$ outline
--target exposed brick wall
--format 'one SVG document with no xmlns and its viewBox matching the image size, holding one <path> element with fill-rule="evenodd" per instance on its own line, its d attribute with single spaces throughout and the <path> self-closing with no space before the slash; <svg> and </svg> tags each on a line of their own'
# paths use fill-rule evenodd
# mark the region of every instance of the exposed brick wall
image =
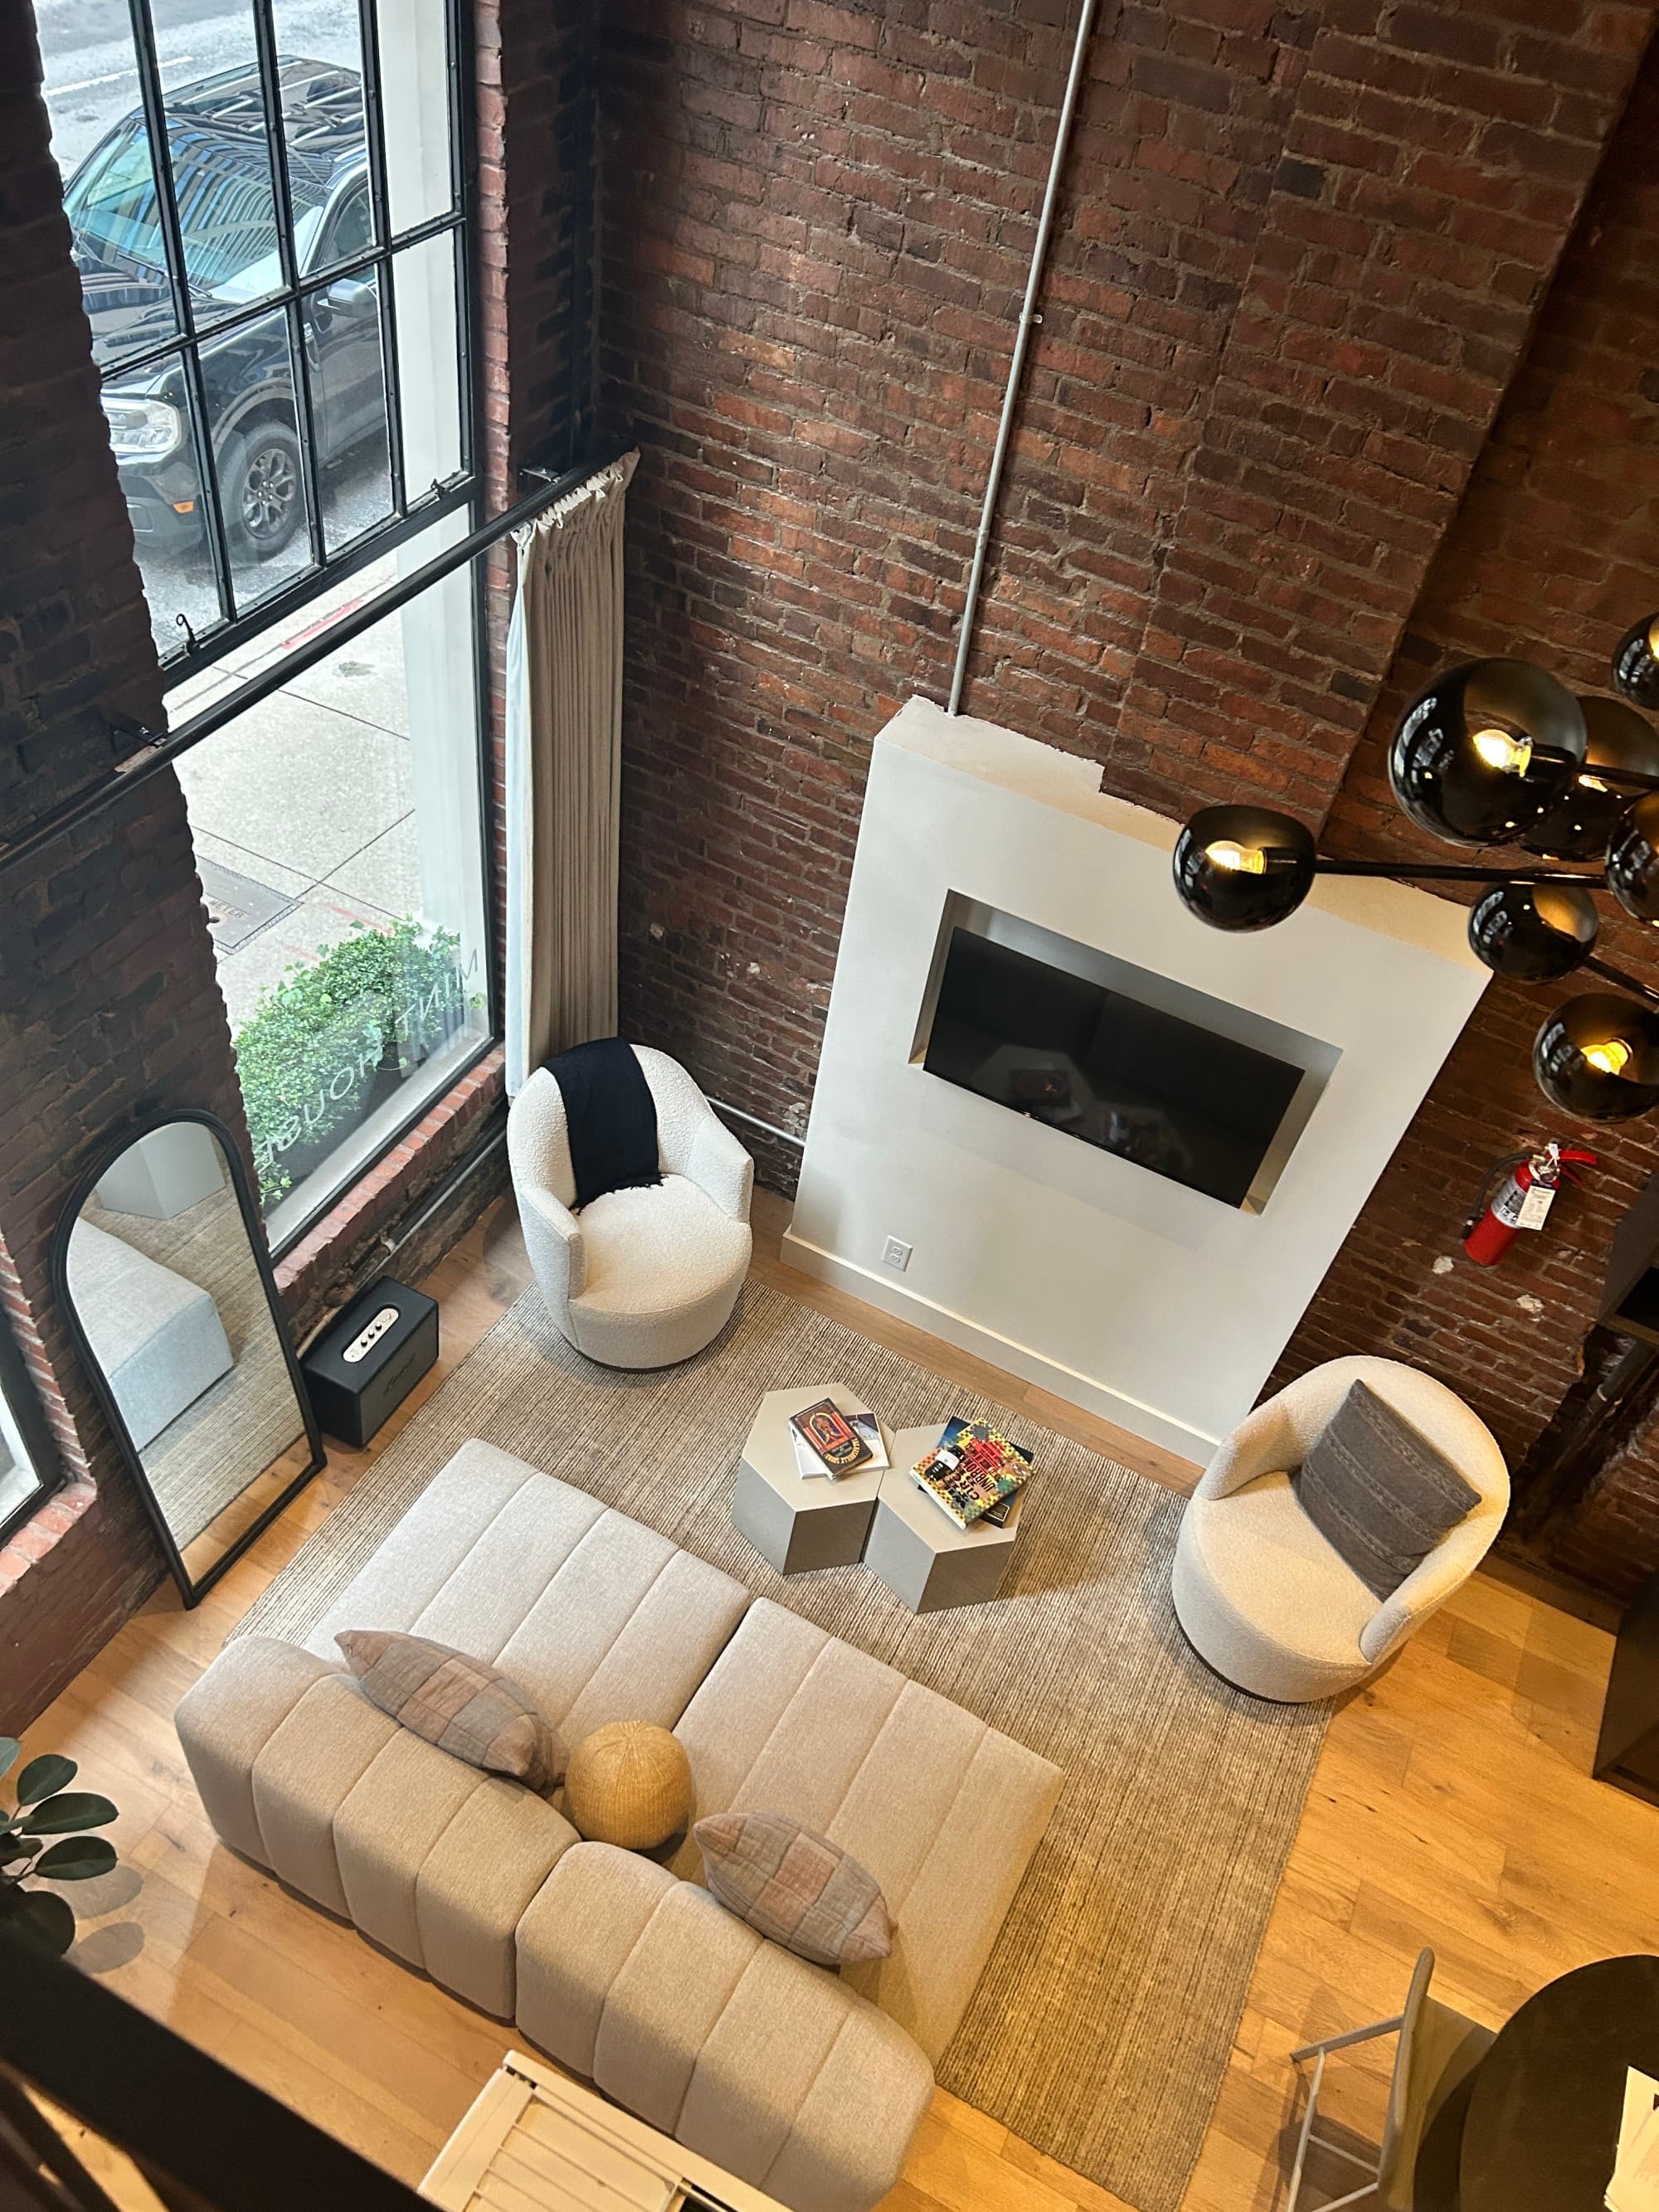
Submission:
<svg viewBox="0 0 1659 2212">
<path fill-rule="evenodd" d="M 1322 10 L 1244 293 L 1234 319 L 1108 763 L 1108 781 L 1176 813 L 1253 786 L 1319 815 L 1329 803 L 1507 384 L 1651 30 L 1652 10 L 1565 0 L 1463 8 L 1347 0 Z"/>
<path fill-rule="evenodd" d="M 634 3 L 607 11 L 603 81 L 602 416 L 612 441 L 645 448 L 630 499 L 623 981 L 627 1023 L 687 1059 L 710 1091 L 784 1128 L 804 1128 L 872 735 L 907 692 L 947 688 L 952 640 L 1072 40 L 1069 4 L 823 6 L 787 0 L 711 7 Z M 1232 4 L 1102 11 L 986 599 L 972 706 L 1076 746 L 1114 701 L 1143 618 L 1159 525 L 1170 514 L 1268 185 L 1306 11 Z"/>
<path fill-rule="evenodd" d="M 1101 11 L 972 665 L 969 708 L 1103 760 L 1108 786 L 1182 814 L 1200 793 L 1288 788 L 1316 817 L 1328 806 L 1626 93 L 1652 9 L 1571 0 L 1483 6 L 1210 3 Z M 602 67 L 601 421 L 645 450 L 630 501 L 623 976 L 628 1025 L 683 1055 L 714 1093 L 788 1129 L 805 1126 L 872 736 L 906 693 L 942 695 L 1071 40 L 1073 8 L 977 0 L 830 7 L 815 0 L 629 1 L 607 12 Z"/>
<path fill-rule="evenodd" d="M 1659 605 L 1659 548 L 1652 522 L 1659 484 L 1659 50 L 1650 57 L 1454 526 L 1442 545 L 1382 694 L 1337 795 L 1324 842 L 1329 849 L 1373 856 L 1444 860 L 1449 849 L 1415 831 L 1393 805 L 1383 751 L 1398 714 L 1435 670 L 1477 655 L 1517 653 L 1543 662 L 1577 691 L 1607 693 L 1610 649 L 1630 622 Z M 1459 1388 L 1517 1456 L 1541 1428 L 1577 1371 L 1578 1348 L 1595 1311 L 1613 1226 L 1656 1165 L 1651 1121 L 1576 1130 L 1537 1093 L 1529 1068 L 1532 1036 L 1549 1008 L 1584 984 L 1546 988 L 1492 984 L 1306 1317 L 1285 1364 L 1288 1374 L 1337 1349 L 1370 1348 L 1416 1359 Z M 1492 1158 L 1547 1134 L 1586 1139 L 1602 1158 L 1584 1190 L 1560 1200 L 1543 1236 L 1521 1238 L 1500 1268 L 1431 1272 L 1436 1256 L 1457 1254 L 1457 1226 Z M 1605 1477 L 1586 1511 L 1552 1540 L 1555 1562 L 1620 1592 L 1659 1565 L 1659 1437 L 1650 1425 Z M 1601 898 L 1604 957 L 1659 986 L 1659 944 Z"/>
<path fill-rule="evenodd" d="M 596 373 L 593 271 L 597 251 L 597 96 L 598 0 L 476 0 L 483 405 L 487 507 L 501 513 L 534 487 L 520 472 L 530 463 L 559 472 L 593 454 Z M 507 636 L 517 568 L 513 548 L 504 542 L 486 559 L 485 610 L 492 800 L 491 837 L 499 957 L 505 958 L 505 678 Z"/>
<path fill-rule="evenodd" d="M 501 1048 L 494 1048 L 436 1101 L 419 1121 L 344 1194 L 339 1202 L 287 1253 L 274 1270 L 295 1335 L 304 1338 L 324 1319 L 330 1307 L 341 1304 L 384 1267 L 384 1254 L 407 1218 L 498 1114 L 504 1092 Z"/>
<path fill-rule="evenodd" d="M 229 1041 L 179 785 L 165 774 L 145 783 L 94 824 L 60 837 L 7 879 L 0 958 L 0 1289 L 73 1482 L 0 1556 L 0 1714 L 25 1722 L 161 1577 L 160 1555 L 50 1299 L 47 1253 L 65 1194 L 113 1123 L 173 1103 L 209 1106 L 246 1143 Z M 7 313 L 0 318 L 0 803 L 12 835 L 110 769 L 112 716 L 160 722 L 161 683 L 98 393 L 26 10 L 0 16 L 0 227 Z"/>
</svg>

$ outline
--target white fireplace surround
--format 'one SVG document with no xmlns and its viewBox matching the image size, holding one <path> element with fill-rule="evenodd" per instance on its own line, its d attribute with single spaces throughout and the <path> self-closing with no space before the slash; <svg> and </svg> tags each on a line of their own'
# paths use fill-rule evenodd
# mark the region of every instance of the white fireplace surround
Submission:
<svg viewBox="0 0 1659 2212">
<path fill-rule="evenodd" d="M 915 698 L 880 732 L 874 749 L 787 1257 L 793 1263 L 1188 1458 L 1203 1459 L 1254 1401 L 1488 980 L 1466 945 L 1463 908 L 1388 879 L 1320 878 L 1301 912 L 1273 931 L 1243 936 L 1212 931 L 1183 911 L 1170 878 L 1175 824 L 1100 793 L 1097 765 Z M 1325 1042 L 1340 1055 L 1264 1208 L 1232 1208 L 930 1074 L 911 1055 L 946 901 L 954 892 Z M 911 1248 L 903 1273 L 883 1263 L 889 1239 Z"/>
</svg>

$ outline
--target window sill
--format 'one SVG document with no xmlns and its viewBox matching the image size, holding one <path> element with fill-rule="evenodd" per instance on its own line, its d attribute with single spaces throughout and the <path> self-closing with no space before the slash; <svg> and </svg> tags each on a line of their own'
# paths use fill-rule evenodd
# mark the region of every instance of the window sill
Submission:
<svg viewBox="0 0 1659 2212">
<path fill-rule="evenodd" d="M 430 1106 L 421 1120 L 368 1169 L 275 1265 L 277 1286 L 297 1330 L 343 1271 L 348 1259 L 378 1230 L 394 1219 L 410 1194 L 433 1182 L 467 1142 L 477 1121 L 505 1096 L 504 1048 L 497 1043 Z"/>
<path fill-rule="evenodd" d="M 84 1478 L 71 1478 L 46 1497 L 37 1510 L 0 1547 L 0 1598 L 10 1591 L 33 1567 L 40 1563 L 88 1509 L 98 1495 L 95 1485 Z"/>
</svg>

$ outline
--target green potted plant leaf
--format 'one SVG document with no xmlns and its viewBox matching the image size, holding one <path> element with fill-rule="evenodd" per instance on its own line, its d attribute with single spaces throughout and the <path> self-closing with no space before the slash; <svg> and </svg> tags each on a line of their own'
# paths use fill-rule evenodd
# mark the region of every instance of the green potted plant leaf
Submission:
<svg viewBox="0 0 1659 2212">
<path fill-rule="evenodd" d="M 69 1790 L 78 1771 L 76 1763 L 58 1754 L 45 1754 L 28 1762 L 16 1778 L 16 1808 L 8 1814 L 0 1809 L 0 1924 L 16 1927 L 61 1955 L 75 1937 L 75 1915 L 67 1900 L 52 1890 L 25 1887 L 26 1881 L 65 1882 L 91 1879 L 109 1872 L 116 1863 L 116 1850 L 107 1840 L 84 1832 L 114 1821 L 118 1809 L 105 1796 Z M 9 1772 L 21 1749 L 16 1739 L 0 1736 L 0 1778 Z"/>
</svg>

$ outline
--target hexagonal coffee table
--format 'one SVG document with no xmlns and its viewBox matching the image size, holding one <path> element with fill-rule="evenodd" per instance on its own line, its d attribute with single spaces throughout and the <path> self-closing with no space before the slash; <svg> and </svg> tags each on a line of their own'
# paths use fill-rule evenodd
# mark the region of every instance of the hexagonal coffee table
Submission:
<svg viewBox="0 0 1659 2212">
<path fill-rule="evenodd" d="M 1011 1560 L 1024 1498 L 1024 1491 L 1015 1497 L 1006 1522 L 1000 1528 L 981 1522 L 963 1529 L 917 1486 L 909 1470 L 938 1444 L 941 1424 L 897 1431 L 888 1438 L 892 1465 L 878 1486 L 877 1508 L 865 1550 L 865 1561 L 902 1601 L 918 1613 L 994 1597 Z"/>
<path fill-rule="evenodd" d="M 808 1382 L 764 1395 L 744 1447 L 731 1508 L 733 1524 L 775 1569 L 787 1574 L 856 1563 L 862 1556 L 885 1469 L 861 1469 L 840 1478 L 801 1476 L 797 1473 L 788 1417 L 827 1395 L 843 1413 L 868 1410 L 866 1399 L 838 1384 Z M 893 1442 L 883 1425 L 890 1455 Z"/>
</svg>

